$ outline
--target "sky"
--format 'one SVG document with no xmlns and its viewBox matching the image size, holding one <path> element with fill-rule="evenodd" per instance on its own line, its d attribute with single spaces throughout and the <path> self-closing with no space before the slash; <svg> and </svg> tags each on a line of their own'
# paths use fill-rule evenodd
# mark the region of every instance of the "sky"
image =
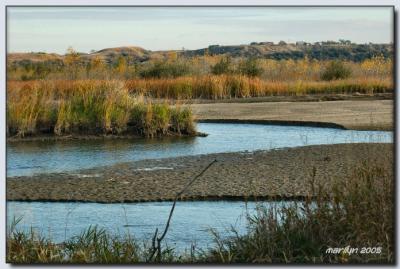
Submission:
<svg viewBox="0 0 400 269">
<path fill-rule="evenodd" d="M 64 54 L 69 46 L 80 52 L 88 52 L 112 47 L 131 46 L 138 46 L 148 50 L 195 49 L 207 47 L 214 44 L 225 45 L 249 44 L 251 42 L 271 41 L 276 42 L 282 41 L 289 42 L 303 41 L 310 42 L 345 39 L 358 43 L 388 43 L 393 41 L 393 12 L 391 7 L 7 7 L 7 52 L 43 52 Z"/>
</svg>

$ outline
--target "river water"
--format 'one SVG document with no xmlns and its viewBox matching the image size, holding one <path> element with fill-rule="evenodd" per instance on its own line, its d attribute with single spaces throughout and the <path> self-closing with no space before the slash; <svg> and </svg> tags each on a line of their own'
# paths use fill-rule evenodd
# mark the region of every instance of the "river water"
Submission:
<svg viewBox="0 0 400 269">
<path fill-rule="evenodd" d="M 36 173 L 62 172 L 107 165 L 123 162 L 203 154 L 229 152 L 263 150 L 310 145 L 346 143 L 375 142 L 392 142 L 392 132 L 378 131 L 359 131 L 330 128 L 303 127 L 299 126 L 280 126 L 249 124 L 236 124 L 198 123 L 198 130 L 210 134 L 206 137 L 183 138 L 143 139 L 127 139 L 99 140 L 39 142 L 35 141 L 11 143 L 7 144 L 7 176 L 29 175 Z"/>
<path fill-rule="evenodd" d="M 359 131 L 324 128 L 292 126 L 276 126 L 249 124 L 232 124 L 198 123 L 198 130 L 210 134 L 206 137 L 187 138 L 139 139 L 133 140 L 127 139 L 80 141 L 28 142 L 8 143 L 7 148 L 7 176 L 31 175 L 37 173 L 61 172 L 131 161 L 203 154 L 214 153 L 262 150 L 320 144 L 355 143 L 392 143 L 394 133 L 381 131 Z M 31 228 L 54 241 L 59 242 L 79 234 L 90 225 L 103 228 L 113 233 L 123 234 L 128 232 L 141 241 L 150 239 L 157 227 L 162 231 L 171 207 L 171 202 L 159 202 L 119 204 L 40 202 L 7 202 L 7 222 L 10 223 L 14 217 L 22 217 L 19 228 L 27 231 Z M 246 231 L 246 214 L 254 215 L 257 204 L 253 202 L 224 201 L 208 202 L 179 202 L 176 207 L 170 230 L 166 238 L 169 245 L 179 250 L 187 249 L 193 243 L 202 248 L 212 245 L 214 241 L 209 229 L 213 228 L 223 236 L 228 236 L 233 226 L 240 234 Z M 288 202 L 264 203 L 266 207 L 284 205 Z"/>
</svg>

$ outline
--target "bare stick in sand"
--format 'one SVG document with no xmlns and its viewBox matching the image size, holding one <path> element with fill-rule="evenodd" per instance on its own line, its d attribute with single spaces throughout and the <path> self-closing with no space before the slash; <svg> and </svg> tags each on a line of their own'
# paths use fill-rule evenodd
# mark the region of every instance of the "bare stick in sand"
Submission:
<svg viewBox="0 0 400 269">
<path fill-rule="evenodd" d="M 191 185 L 209 169 L 213 164 L 217 162 L 217 160 L 215 159 L 210 163 L 196 176 L 179 192 L 176 194 L 166 225 L 164 231 L 160 237 L 157 237 L 158 232 L 158 228 L 156 228 L 155 233 L 152 240 L 152 252 L 150 256 L 149 260 L 150 262 L 153 258 L 156 252 L 157 252 L 157 257 L 160 262 L 161 254 L 161 243 L 168 231 L 170 224 L 171 219 L 178 199 Z M 157 247 L 156 244 L 156 240 L 157 242 Z"/>
</svg>

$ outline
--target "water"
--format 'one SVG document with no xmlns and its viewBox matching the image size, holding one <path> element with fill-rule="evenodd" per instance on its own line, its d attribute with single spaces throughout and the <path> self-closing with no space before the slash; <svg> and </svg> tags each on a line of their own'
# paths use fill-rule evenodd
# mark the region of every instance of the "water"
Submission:
<svg viewBox="0 0 400 269">
<path fill-rule="evenodd" d="M 38 173 L 69 171 L 130 161 L 224 152 L 249 151 L 322 144 L 377 142 L 392 143 L 394 133 L 378 131 L 358 131 L 323 128 L 292 126 L 275 126 L 248 124 L 227 124 L 201 123 L 198 126 L 199 131 L 209 133 L 209 137 L 120 140 L 65 141 L 51 142 L 28 142 L 8 143 L 7 148 L 7 176 L 27 175 Z M 163 230 L 171 206 L 171 202 L 160 202 L 123 204 L 18 202 L 7 202 L 7 218 L 8 224 L 15 217 L 23 217 L 20 228 L 28 231 L 32 227 L 37 231 L 57 242 L 62 241 L 80 233 L 90 225 L 97 225 L 113 233 L 123 234 L 129 231 L 139 240 L 149 240 L 156 229 Z M 165 240 L 171 245 L 182 251 L 193 243 L 202 248 L 209 246 L 213 241 L 209 231 L 211 227 L 226 236 L 233 233 L 228 232 L 233 225 L 241 234 L 246 231 L 245 213 L 254 214 L 256 203 L 248 203 L 247 210 L 244 202 L 179 202 L 176 208 L 170 229 Z M 286 202 L 279 202 L 278 206 L 282 205 Z M 275 203 L 267 203 L 268 207 Z"/>
<path fill-rule="evenodd" d="M 91 225 L 97 225 L 113 234 L 123 235 L 128 232 L 140 242 L 151 240 L 156 228 L 163 231 L 173 202 L 156 202 L 125 204 L 70 203 L 20 202 L 7 202 L 8 226 L 14 217 L 23 217 L 17 228 L 29 232 L 31 228 L 56 242 L 60 242 L 80 233 Z M 253 202 L 248 203 L 233 201 L 229 202 L 225 201 L 209 202 L 178 202 L 175 209 L 170 228 L 166 237 L 168 245 L 182 251 L 190 247 L 192 243 L 203 249 L 213 245 L 213 237 L 210 232 L 211 227 L 225 238 L 233 235 L 230 228 L 234 228 L 241 234 L 245 233 L 247 225 L 246 214 L 255 215 L 257 203 Z M 290 202 L 270 202 L 264 206 L 279 206 L 288 204 Z"/>
<path fill-rule="evenodd" d="M 330 128 L 303 127 L 299 126 L 279 126 L 248 124 L 233 124 L 199 123 L 198 127 L 199 131 L 207 133 L 209 137 L 183 138 L 145 139 L 103 140 L 81 141 L 29 142 L 7 143 L 7 176 L 29 175 L 37 173 L 61 172 L 131 161 L 213 153 L 264 150 L 277 148 L 324 144 L 371 142 L 392 142 L 393 132 L 375 131 L 363 131 L 345 130 Z"/>
</svg>

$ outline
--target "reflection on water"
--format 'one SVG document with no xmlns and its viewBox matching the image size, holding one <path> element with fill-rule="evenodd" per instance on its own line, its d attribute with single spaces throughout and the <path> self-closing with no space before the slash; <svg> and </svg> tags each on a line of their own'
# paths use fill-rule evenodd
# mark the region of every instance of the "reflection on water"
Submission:
<svg viewBox="0 0 400 269">
<path fill-rule="evenodd" d="M 262 150 L 278 148 L 322 144 L 369 142 L 392 142 L 392 132 L 374 131 L 359 131 L 324 128 L 293 126 L 280 126 L 249 124 L 236 124 L 198 123 L 198 131 L 209 133 L 208 137 L 184 138 L 136 139 L 92 140 L 40 142 L 25 142 L 7 143 L 7 176 L 26 175 L 37 173 L 68 171 L 129 161 L 214 153 Z"/>
<path fill-rule="evenodd" d="M 128 232 L 140 241 L 151 239 L 156 227 L 163 231 L 172 203 L 170 202 L 156 202 L 125 204 L 72 203 L 16 202 L 7 202 L 8 226 L 14 218 L 23 217 L 17 228 L 29 232 L 31 228 L 56 242 L 60 242 L 79 234 L 91 225 L 96 225 L 114 234 L 124 234 Z M 210 233 L 210 228 L 216 230 L 224 237 L 231 235 L 232 226 L 241 234 L 245 233 L 247 223 L 246 214 L 255 215 L 257 203 L 253 202 L 246 203 L 234 201 L 200 202 L 178 202 L 175 209 L 170 228 L 166 237 L 168 244 L 180 250 L 190 247 L 190 243 L 194 243 L 199 247 L 204 248 L 213 244 L 213 238 Z M 264 202 L 265 207 L 286 205 L 292 202 Z"/>
</svg>

